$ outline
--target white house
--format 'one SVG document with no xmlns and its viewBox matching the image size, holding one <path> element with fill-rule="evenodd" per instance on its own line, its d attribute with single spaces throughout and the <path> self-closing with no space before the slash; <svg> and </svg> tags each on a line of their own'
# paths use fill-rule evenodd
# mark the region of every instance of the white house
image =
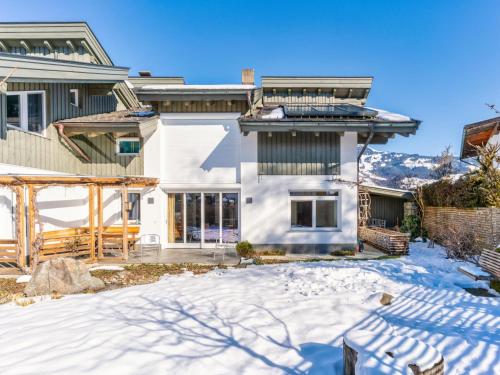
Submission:
<svg viewBox="0 0 500 375">
<path fill-rule="evenodd" d="M 144 71 L 139 77 L 128 77 L 128 68 L 115 66 L 87 24 L 81 23 L 0 23 L 0 156 L 0 178 L 11 181 L 26 175 L 41 177 L 46 183 L 36 196 L 37 220 L 23 229 L 17 220 L 16 194 L 0 185 L 0 242 L 26 249 L 23 254 L 29 254 L 35 243 L 36 233 L 69 228 L 85 228 L 91 234 L 92 222 L 101 222 L 101 227 L 134 226 L 139 235 L 158 234 L 164 248 L 211 248 L 219 241 L 234 243 L 245 239 L 260 248 L 279 248 L 294 252 L 323 252 L 338 248 L 353 248 L 357 242 L 358 200 L 358 146 L 362 145 L 361 154 L 368 144 L 384 143 L 397 134 L 407 136 L 416 132 L 420 122 L 409 117 L 367 107 L 366 102 L 372 86 L 372 77 L 262 77 L 260 86 L 255 84 L 253 69 L 243 70 L 241 84 L 203 85 L 185 84 L 183 77 L 154 77 Z M 79 177 L 84 186 L 50 186 L 50 178 L 61 180 L 60 175 Z M 91 202 L 102 202 L 102 214 L 89 221 Z M 100 178 L 98 193 L 89 186 L 89 177 Z M 33 206 L 24 183 L 25 208 Z M 113 186 L 103 186 L 105 178 L 114 178 Z M 143 185 L 131 183 L 145 177 L 151 178 Z M 13 258 L 3 258 L 0 250 L 0 263 L 10 262 Z M 94 240 L 86 239 L 92 254 Z M 18 238 L 24 232 L 25 242 Z"/>
<path fill-rule="evenodd" d="M 246 240 L 258 247 L 282 248 L 288 251 L 315 252 L 354 247 L 357 242 L 357 204 L 358 144 L 383 143 L 396 134 L 409 135 L 417 130 L 419 122 L 408 117 L 364 107 L 372 82 L 372 77 L 263 77 L 260 89 L 254 85 L 253 75 L 244 70 L 242 85 L 189 85 L 169 82 L 164 77 L 156 84 L 153 77 L 144 77 L 148 84 L 141 84 L 141 77 L 133 78 L 137 97 L 160 113 L 159 129 L 144 141 L 144 175 L 160 178 L 160 188 L 153 192 L 155 205 L 142 205 L 142 231 L 160 234 L 165 247 L 211 247 L 219 240 L 234 242 Z"/>
</svg>

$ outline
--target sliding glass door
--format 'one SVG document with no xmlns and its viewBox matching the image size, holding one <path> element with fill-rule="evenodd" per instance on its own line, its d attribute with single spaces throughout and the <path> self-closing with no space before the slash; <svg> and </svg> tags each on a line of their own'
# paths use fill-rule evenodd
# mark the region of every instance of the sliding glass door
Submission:
<svg viewBox="0 0 500 375">
<path fill-rule="evenodd" d="M 187 192 L 183 193 L 168 193 L 168 240 L 170 244 L 186 245 L 188 247 L 197 247 L 201 246 L 212 247 L 218 242 L 222 241 L 226 243 L 236 243 L 239 239 L 239 195 L 235 192 Z"/>
</svg>

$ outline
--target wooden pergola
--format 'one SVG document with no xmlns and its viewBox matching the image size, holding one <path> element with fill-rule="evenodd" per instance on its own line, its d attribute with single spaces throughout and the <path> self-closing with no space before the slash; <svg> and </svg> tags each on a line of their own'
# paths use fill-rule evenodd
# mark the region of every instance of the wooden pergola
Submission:
<svg viewBox="0 0 500 375">
<path fill-rule="evenodd" d="M 35 267 L 38 261 L 38 250 L 40 239 L 36 232 L 36 224 L 42 225 L 38 217 L 38 211 L 36 197 L 38 192 L 42 189 L 53 186 L 70 187 L 88 187 L 88 209 L 89 254 L 90 261 L 103 258 L 103 188 L 110 188 L 120 189 L 122 201 L 121 209 L 122 215 L 122 260 L 128 260 L 128 243 L 129 239 L 128 220 L 128 188 L 135 188 L 156 187 L 160 181 L 156 178 L 138 177 L 93 177 L 87 176 L 3 175 L 0 178 L 0 187 L 8 187 L 16 193 L 16 230 L 17 240 L 16 262 L 19 267 L 26 267 L 25 239 L 26 235 L 26 227 L 28 228 L 30 252 L 30 266 Z M 97 211 L 96 213 L 95 200 L 97 194 Z M 97 226 L 94 220 L 97 212 Z M 27 191 L 27 203 L 25 199 L 25 191 Z M 24 208 L 27 207 L 27 216 Z M 26 226 L 25 215 L 27 222 Z"/>
</svg>

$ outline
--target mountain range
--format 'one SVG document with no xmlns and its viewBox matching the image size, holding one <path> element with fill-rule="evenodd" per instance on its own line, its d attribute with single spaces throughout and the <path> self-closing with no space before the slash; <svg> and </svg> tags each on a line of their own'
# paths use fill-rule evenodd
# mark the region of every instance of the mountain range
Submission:
<svg viewBox="0 0 500 375">
<path fill-rule="evenodd" d="M 440 156 L 425 156 L 417 154 L 410 154 L 385 151 L 381 151 L 368 147 L 362 156 L 360 162 L 360 180 L 364 184 L 403 189 L 412 189 L 419 185 L 431 182 L 437 179 L 435 175 L 434 171 L 439 164 Z M 452 162 L 454 174 L 459 175 L 467 172 L 472 167 L 460 161 L 458 157 L 454 157 Z"/>
</svg>

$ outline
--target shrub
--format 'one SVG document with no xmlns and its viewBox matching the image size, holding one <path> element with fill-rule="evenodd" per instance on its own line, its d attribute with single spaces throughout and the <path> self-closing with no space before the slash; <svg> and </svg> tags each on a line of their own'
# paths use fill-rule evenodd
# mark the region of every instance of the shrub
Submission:
<svg viewBox="0 0 500 375">
<path fill-rule="evenodd" d="M 255 254 L 255 252 L 251 243 L 247 241 L 241 241 L 243 242 L 239 242 L 236 246 L 236 250 L 239 256 L 241 257 L 248 258 L 252 258 Z"/>
<path fill-rule="evenodd" d="M 421 226 L 421 222 L 420 218 L 416 215 L 407 215 L 403 220 L 401 224 L 400 231 L 403 233 L 410 233 L 410 241 L 414 241 L 417 237 L 424 236 L 424 233 L 422 233 Z"/>
<path fill-rule="evenodd" d="M 355 251 L 352 249 L 345 249 L 343 250 L 336 250 L 331 252 L 330 255 L 335 256 L 353 256 L 355 255 Z"/>
<path fill-rule="evenodd" d="M 435 233 L 436 241 L 445 247 L 446 254 L 448 258 L 472 261 L 478 263 L 479 258 L 481 251 L 481 245 L 473 229 L 456 226 L 451 226 L 446 228 L 442 228 L 439 233 Z"/>
<path fill-rule="evenodd" d="M 478 156 L 478 168 L 469 172 L 455 181 L 446 178 L 422 187 L 423 203 L 427 206 L 468 208 L 479 207 L 500 207 L 500 170 L 494 165 L 500 162 L 500 156 L 498 156 L 500 149 L 499 145 L 488 145 L 481 147 L 475 146 Z"/>
</svg>

